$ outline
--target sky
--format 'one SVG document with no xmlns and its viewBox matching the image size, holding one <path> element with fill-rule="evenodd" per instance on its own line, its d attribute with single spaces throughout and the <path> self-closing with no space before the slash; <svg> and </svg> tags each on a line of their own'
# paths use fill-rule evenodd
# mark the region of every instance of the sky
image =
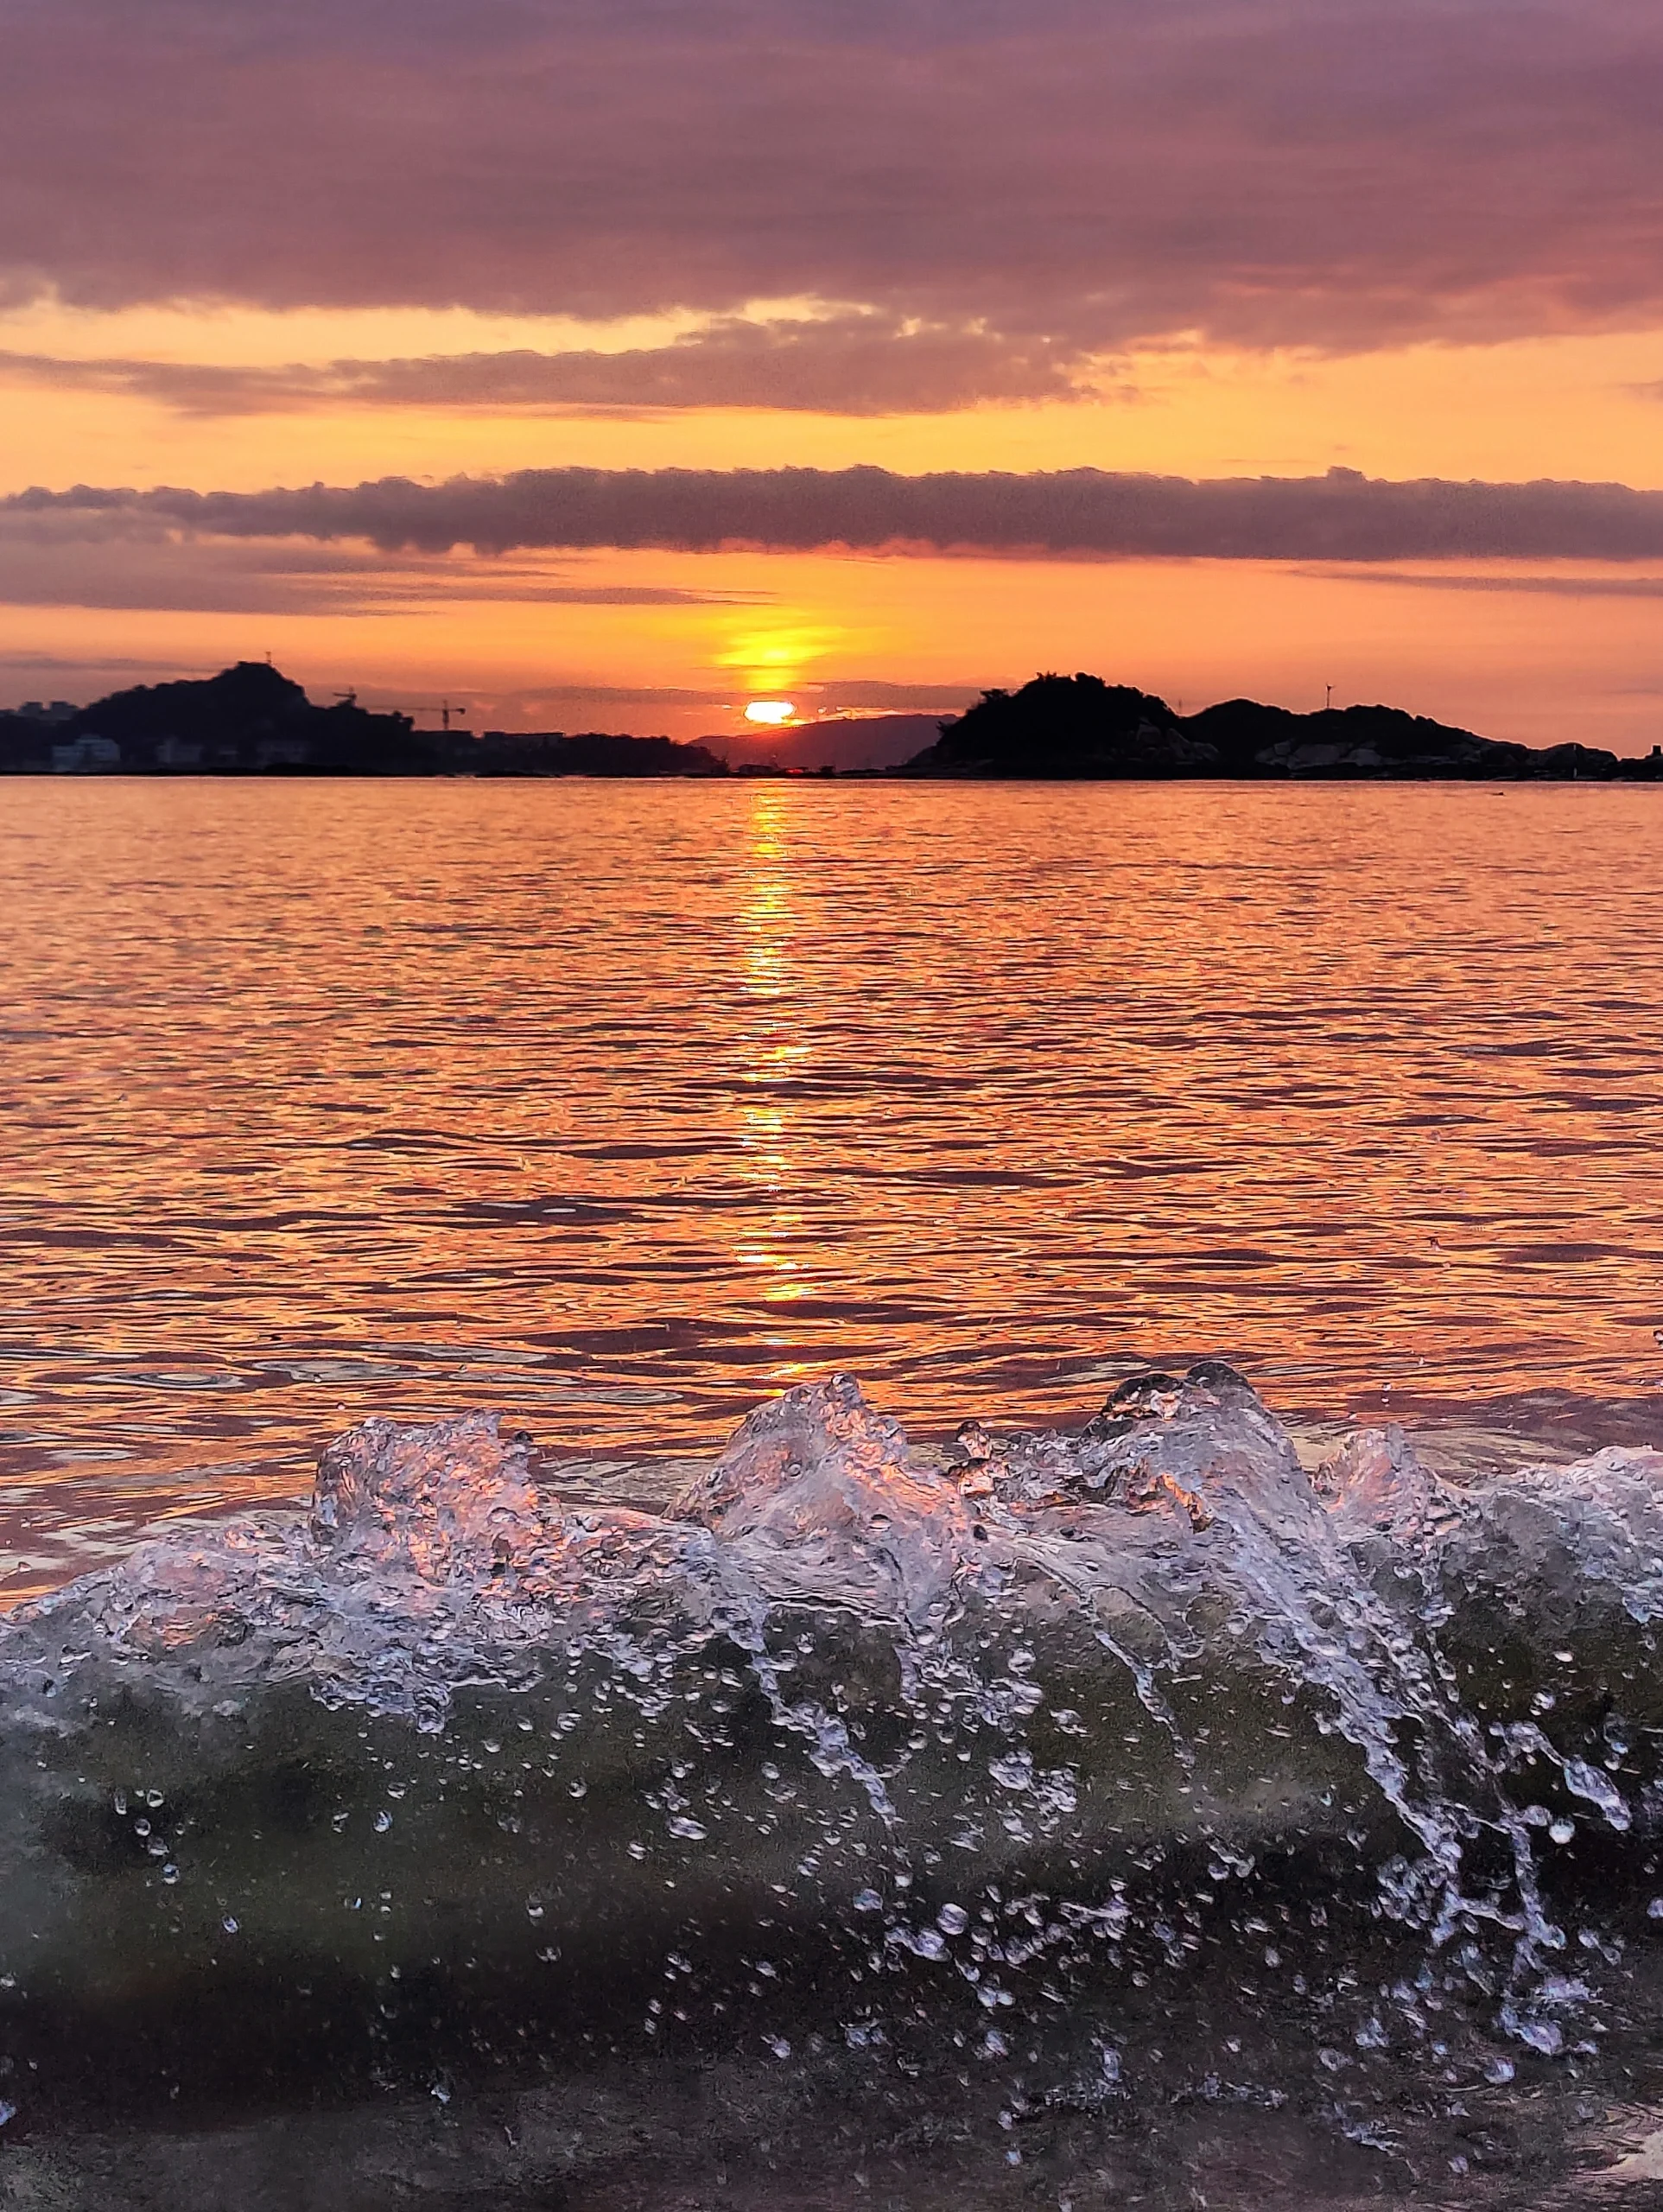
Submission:
<svg viewBox="0 0 1663 2212">
<path fill-rule="evenodd" d="M 430 721 L 441 699 L 466 701 L 476 725 L 732 734 L 755 702 L 790 700 L 799 718 L 950 710 L 1042 669 L 1089 669 L 1185 707 L 1245 693 L 1300 708 L 1381 698 L 1499 736 L 1647 750 L 1663 731 L 1663 14 L 1650 0 L 0 0 L 0 702 L 99 693 L 268 654 L 322 699 L 345 689 Z"/>
</svg>

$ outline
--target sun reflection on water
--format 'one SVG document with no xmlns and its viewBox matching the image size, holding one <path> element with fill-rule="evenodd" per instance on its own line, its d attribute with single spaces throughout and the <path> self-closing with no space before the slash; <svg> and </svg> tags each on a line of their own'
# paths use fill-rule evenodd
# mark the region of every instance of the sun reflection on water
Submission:
<svg viewBox="0 0 1663 2212">
<path fill-rule="evenodd" d="M 750 867 L 742 880 L 738 917 L 742 947 L 741 971 L 747 1007 L 742 1033 L 741 1085 L 767 1091 L 766 1098 L 742 1097 L 738 1105 L 738 1139 L 752 1188 L 765 1200 L 765 1211 L 733 1253 L 738 1264 L 752 1272 L 751 1294 L 770 1306 L 789 1306 L 805 1294 L 799 1251 L 803 1230 L 803 1210 L 789 1199 L 798 1173 L 795 1102 L 781 1093 L 793 1070 L 807 1061 L 811 1048 L 804 1035 L 794 940 L 800 924 L 792 887 L 792 832 L 803 827 L 778 789 L 754 788 L 748 830 Z M 806 1370 L 803 1361 L 775 1361 L 765 1372 L 784 1383 Z"/>
<path fill-rule="evenodd" d="M 369 1411 L 405 1419 L 496 1404 L 562 1452 L 703 1451 L 775 1381 L 841 1366 L 926 1433 L 980 1411 L 1077 1412 L 1131 1362 L 1234 1355 L 1279 1402 L 1336 1415 L 1507 1397 L 1521 1420 L 1538 1393 L 1657 1405 L 1659 1150 L 1663 968 L 1634 955 L 1654 937 L 1663 812 L 1627 791 L 1148 787 L 950 789 L 737 780 L 707 786 L 88 783 L 14 780 L 0 823 L 0 1014 L 7 1082 L 0 1087 L 0 1592 L 23 1590 L 125 1546 L 137 1520 L 296 1492 L 321 1439 Z"/>
</svg>

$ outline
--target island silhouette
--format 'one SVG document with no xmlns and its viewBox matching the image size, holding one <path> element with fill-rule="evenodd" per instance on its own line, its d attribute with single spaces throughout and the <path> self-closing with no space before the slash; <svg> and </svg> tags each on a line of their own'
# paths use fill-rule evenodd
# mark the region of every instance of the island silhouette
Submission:
<svg viewBox="0 0 1663 2212">
<path fill-rule="evenodd" d="M 1571 740 L 1542 748 L 1491 739 L 1387 705 L 1355 705 L 1304 713 L 1237 697 L 1184 716 L 1157 696 L 1087 673 L 1041 673 L 1016 690 L 989 690 L 961 716 L 938 723 L 936 740 L 898 765 L 876 769 L 822 767 L 816 773 L 932 780 L 1109 780 L 1117 779 L 1663 781 L 1663 746 L 1633 758 Z M 409 715 L 363 709 L 351 694 L 326 707 L 314 704 L 301 686 L 266 662 L 241 662 L 211 677 L 124 689 L 84 708 L 29 708 L 0 715 L 0 774 L 711 777 L 802 772 L 763 763 L 731 770 L 714 745 L 611 733 L 418 730 Z"/>
<path fill-rule="evenodd" d="M 1016 691 L 990 690 L 905 767 L 909 775 L 959 779 L 1015 778 L 1059 779 L 1205 778 L 1382 780 L 1663 779 L 1663 747 L 1636 760 L 1571 741 L 1542 749 L 1492 739 L 1386 705 L 1355 705 L 1303 714 L 1239 697 L 1185 717 L 1153 694 L 1083 674 L 1040 674 Z"/>
<path fill-rule="evenodd" d="M 0 715 L 0 772 L 236 775 L 312 774 L 365 776 L 722 775 L 726 765 L 701 746 L 602 733 L 522 733 L 420 730 L 406 713 L 365 709 L 352 695 L 322 708 L 313 703 L 301 686 L 266 662 L 241 662 L 211 677 L 129 688 L 79 709 Z"/>
</svg>

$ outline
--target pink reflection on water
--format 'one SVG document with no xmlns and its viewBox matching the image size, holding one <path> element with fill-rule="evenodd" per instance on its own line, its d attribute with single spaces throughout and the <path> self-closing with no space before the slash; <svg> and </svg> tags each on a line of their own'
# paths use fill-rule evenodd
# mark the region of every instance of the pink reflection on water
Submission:
<svg viewBox="0 0 1663 2212">
<path fill-rule="evenodd" d="M 19 1592 L 123 1548 L 143 1519 L 303 1491 L 320 1441 L 366 1412 L 404 1419 L 499 1404 L 556 1450 L 603 1455 L 705 1452 L 759 1398 L 803 1376 L 850 1368 L 924 1435 L 965 1417 L 1083 1411 L 1129 1366 L 1217 1351 L 1245 1367 L 1282 1408 L 1338 1414 L 1491 1407 L 1528 1423 L 1533 1392 L 1641 1402 L 1663 1375 L 1652 1332 L 1663 1317 L 1657 937 L 1663 807 L 1650 791 L 1590 788 L 734 785 L 15 781 L 1 818 L 4 1300 L 0 1318 L 0 1583 Z"/>
</svg>

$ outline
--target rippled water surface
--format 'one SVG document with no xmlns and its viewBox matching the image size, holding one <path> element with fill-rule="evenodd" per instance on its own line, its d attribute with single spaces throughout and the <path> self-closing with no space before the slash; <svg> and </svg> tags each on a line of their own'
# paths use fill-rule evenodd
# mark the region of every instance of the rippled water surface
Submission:
<svg viewBox="0 0 1663 2212">
<path fill-rule="evenodd" d="M 501 1405 L 558 1451 L 697 1455 L 769 1390 L 836 1364 L 927 1436 L 986 1405 L 1052 1415 L 1089 1408 L 1131 1364 L 1221 1352 L 1285 1410 L 1557 1430 L 1650 1435 L 1663 1361 L 1660 797 L 1640 789 L 1326 788 L 8 782 L 0 788 L 4 1082 L 0 1098 L 0 1585 L 15 1598 L 122 1548 L 156 1514 L 295 1492 L 321 1440 L 353 1418 Z"/>
</svg>

